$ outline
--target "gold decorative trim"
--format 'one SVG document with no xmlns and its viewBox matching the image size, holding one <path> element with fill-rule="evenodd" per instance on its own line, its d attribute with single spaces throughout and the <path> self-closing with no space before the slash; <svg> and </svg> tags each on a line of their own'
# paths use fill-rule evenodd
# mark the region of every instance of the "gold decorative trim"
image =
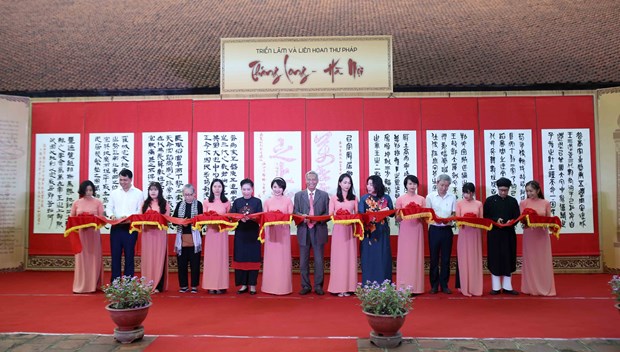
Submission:
<svg viewBox="0 0 620 352">
<path fill-rule="evenodd" d="M 603 267 L 600 256 L 569 256 L 565 257 L 554 257 L 553 261 L 554 273 L 620 273 L 620 269 L 614 268 Z M 74 267 L 74 256 L 29 256 L 27 270 L 44 271 L 72 271 Z M 174 272 L 178 271 L 177 256 L 169 256 L 168 261 L 169 272 Z M 299 258 L 293 258 L 292 267 L 294 273 L 300 273 L 300 267 Z M 108 255 L 103 257 L 105 271 L 109 271 L 111 259 Z M 327 274 L 330 270 L 330 260 L 326 257 L 324 269 Z M 451 271 L 454 273 L 456 269 L 456 259 L 454 256 L 451 261 Z M 140 257 L 135 257 L 135 264 L 136 271 L 140 271 Z M 517 257 L 517 273 L 520 273 L 522 262 L 521 257 Z M 428 272 L 430 266 L 428 258 L 425 259 L 425 271 Z M 314 266 L 312 257 L 309 264 L 312 273 Z M 483 258 L 483 266 L 485 269 L 485 273 L 489 273 L 486 269 L 486 258 Z M 393 272 L 396 272 L 396 260 L 393 260 Z M 358 272 L 362 271 L 358 260 Z M 201 260 L 201 269 L 204 266 Z"/>
</svg>

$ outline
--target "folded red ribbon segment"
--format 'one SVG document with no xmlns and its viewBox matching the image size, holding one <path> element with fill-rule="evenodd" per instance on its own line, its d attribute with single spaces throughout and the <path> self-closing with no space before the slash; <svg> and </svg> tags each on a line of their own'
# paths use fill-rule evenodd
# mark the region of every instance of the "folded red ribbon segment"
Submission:
<svg viewBox="0 0 620 352">
<path fill-rule="evenodd" d="M 351 214 L 348 210 L 344 209 L 338 209 L 335 213 L 331 218 L 334 224 L 345 225 L 351 225 L 353 230 L 353 236 L 363 241 L 364 233 L 363 229 L 364 225 L 362 219 L 362 214 Z"/>
<path fill-rule="evenodd" d="M 273 211 L 260 213 L 259 223 L 260 229 L 258 239 L 261 243 L 265 242 L 264 230 L 266 226 L 285 225 L 290 225 L 293 217 L 291 214 L 285 214 L 278 210 Z"/>
<path fill-rule="evenodd" d="M 232 215 L 242 215 L 240 214 L 219 214 L 214 211 L 210 211 L 198 215 L 192 219 L 192 228 L 195 230 L 200 230 L 203 226 L 208 225 L 214 225 L 218 226 L 219 232 L 228 232 L 236 229 L 238 225 L 238 220 L 243 217 L 231 216 Z"/>
<path fill-rule="evenodd" d="M 159 230 L 168 230 L 168 220 L 166 216 L 158 212 L 151 210 L 149 210 L 143 214 L 134 214 L 129 217 L 130 227 L 130 233 L 136 231 L 141 234 L 143 224 L 144 225 L 156 226 Z"/>
<path fill-rule="evenodd" d="M 89 213 L 83 213 L 77 216 L 72 216 L 67 219 L 66 229 L 64 233 L 64 237 L 69 237 L 73 254 L 77 254 L 81 253 L 82 249 L 81 241 L 79 235 L 79 230 L 88 228 L 92 227 L 95 229 L 99 229 L 107 223 L 98 217 Z"/>
</svg>

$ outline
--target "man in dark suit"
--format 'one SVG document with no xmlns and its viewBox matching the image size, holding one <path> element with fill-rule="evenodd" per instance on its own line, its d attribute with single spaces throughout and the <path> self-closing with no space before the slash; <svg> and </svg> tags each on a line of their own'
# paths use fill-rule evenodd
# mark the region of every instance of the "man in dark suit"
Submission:
<svg viewBox="0 0 620 352">
<path fill-rule="evenodd" d="M 309 262 L 310 250 L 313 249 L 314 257 L 314 289 L 317 295 L 324 295 L 323 287 L 324 273 L 324 247 L 328 237 L 327 221 L 316 222 L 307 219 L 297 227 L 297 235 L 300 251 L 300 260 L 301 282 L 302 288 L 299 294 L 305 295 L 311 292 L 312 288 L 309 276 Z M 297 192 L 294 198 L 294 213 L 302 215 L 329 215 L 329 196 L 326 192 L 316 189 L 319 179 L 318 174 L 314 171 L 308 171 L 305 176 L 307 189 Z"/>
</svg>

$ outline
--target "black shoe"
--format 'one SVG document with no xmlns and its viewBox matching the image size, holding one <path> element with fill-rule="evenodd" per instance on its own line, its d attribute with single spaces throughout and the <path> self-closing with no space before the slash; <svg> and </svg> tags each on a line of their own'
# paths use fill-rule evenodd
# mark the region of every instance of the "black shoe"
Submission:
<svg viewBox="0 0 620 352">
<path fill-rule="evenodd" d="M 323 295 L 325 294 L 322 288 L 321 287 L 317 287 L 316 289 L 315 287 L 315 293 L 318 295 Z"/>
<path fill-rule="evenodd" d="M 215 294 L 224 294 L 228 291 L 225 289 L 221 289 L 219 290 L 215 290 Z"/>
<path fill-rule="evenodd" d="M 491 290 L 489 294 L 492 295 L 496 295 L 500 294 L 501 291 L 499 290 Z"/>
<path fill-rule="evenodd" d="M 238 294 L 243 294 L 247 292 L 248 292 L 248 287 L 246 287 L 246 288 L 238 290 L 237 293 Z"/>
<path fill-rule="evenodd" d="M 446 294 L 452 294 L 452 291 L 448 288 L 443 288 L 442 291 L 443 292 Z"/>
<path fill-rule="evenodd" d="M 208 294 L 217 294 L 217 291 L 215 290 L 208 290 Z"/>
<path fill-rule="evenodd" d="M 503 292 L 504 294 L 513 295 L 519 295 L 519 293 L 515 290 L 505 290 L 504 288 Z"/>
<path fill-rule="evenodd" d="M 188 290 L 188 287 L 182 287 L 184 288 L 180 288 L 179 291 L 180 293 L 184 293 L 188 292 L 189 288 Z"/>
<path fill-rule="evenodd" d="M 250 295 L 256 295 L 257 293 L 257 291 L 255 290 L 251 290 L 249 291 Z"/>
<path fill-rule="evenodd" d="M 307 287 L 305 287 L 303 288 L 299 291 L 300 296 L 301 295 L 305 295 L 311 292 L 311 288 Z"/>
<path fill-rule="evenodd" d="M 437 288 L 433 288 L 430 290 L 430 294 L 436 294 L 438 293 L 438 289 Z"/>
</svg>

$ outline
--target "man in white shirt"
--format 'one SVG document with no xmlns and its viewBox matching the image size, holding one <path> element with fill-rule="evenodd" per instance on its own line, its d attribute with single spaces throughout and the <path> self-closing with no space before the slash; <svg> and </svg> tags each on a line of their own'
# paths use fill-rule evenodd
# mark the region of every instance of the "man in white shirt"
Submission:
<svg viewBox="0 0 620 352">
<path fill-rule="evenodd" d="M 452 293 L 448 286 L 448 282 L 450 274 L 450 259 L 453 240 L 452 223 L 441 224 L 441 223 L 430 224 L 428 236 L 429 240 L 430 266 L 429 275 L 431 286 L 430 294 L 437 294 L 439 286 L 444 293 L 448 294 Z M 437 190 L 427 195 L 426 200 L 426 207 L 432 208 L 437 216 L 441 218 L 446 218 L 454 215 L 456 208 L 456 197 L 448 191 L 451 181 L 450 176 L 443 174 L 438 176 L 437 181 Z"/>
<path fill-rule="evenodd" d="M 109 201 L 106 207 L 106 213 L 112 219 L 123 219 L 133 214 L 140 213 L 140 205 L 144 199 L 142 191 L 132 186 L 133 173 L 127 169 L 122 169 L 119 174 L 119 183 L 120 187 L 114 190 L 110 194 Z M 112 226 L 110 233 L 111 263 L 111 268 L 112 274 L 111 281 L 121 276 L 121 260 L 123 251 L 125 255 L 124 276 L 134 276 L 134 257 L 137 238 L 137 233 L 131 234 L 129 232 L 130 223 L 122 223 L 117 225 Z"/>
</svg>

